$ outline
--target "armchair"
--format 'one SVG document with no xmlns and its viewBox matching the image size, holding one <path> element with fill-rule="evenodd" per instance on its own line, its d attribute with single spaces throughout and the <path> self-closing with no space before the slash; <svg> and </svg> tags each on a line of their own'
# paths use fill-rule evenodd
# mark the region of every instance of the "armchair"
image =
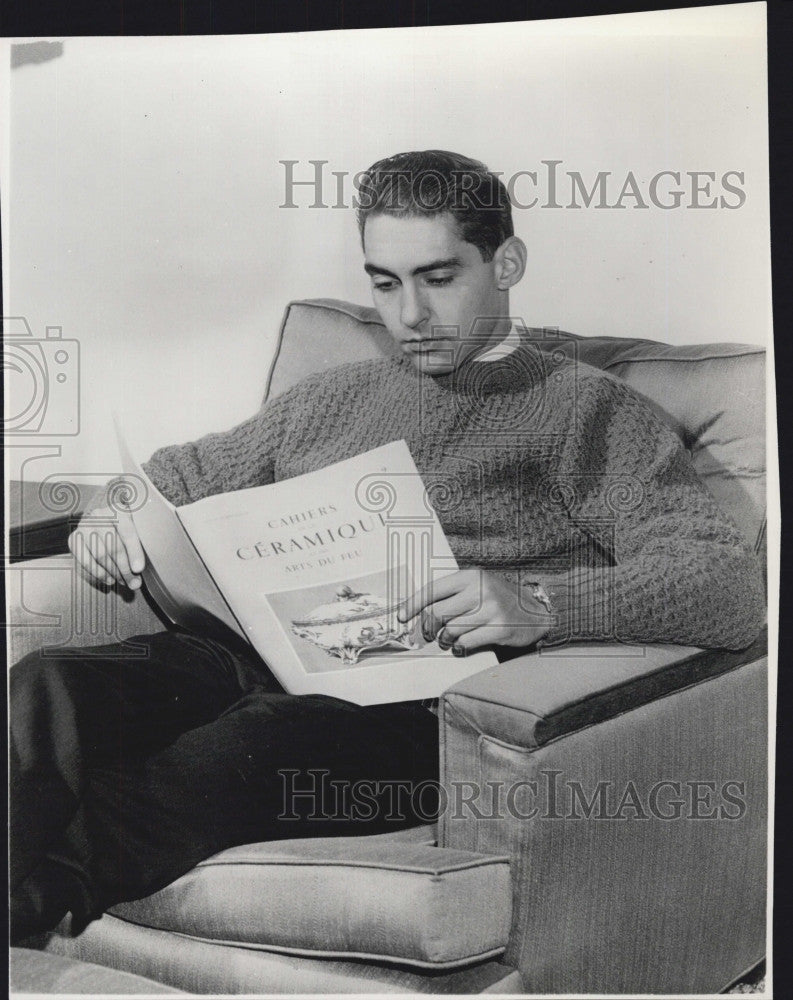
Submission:
<svg viewBox="0 0 793 1000">
<path fill-rule="evenodd" d="M 522 656 L 475 675 L 447 692 L 441 702 L 441 779 L 445 808 L 438 826 L 375 837 L 286 841 L 225 850 L 150 898 L 120 905 L 73 938 L 66 923 L 38 945 L 48 952 L 134 973 L 191 993 L 421 992 L 434 993 L 709 993 L 722 990 L 764 956 L 766 897 L 767 658 L 764 637 L 740 654 L 672 646 L 575 645 Z M 579 359 L 629 381 L 680 434 L 707 486 L 762 557 L 765 537 L 764 351 L 735 344 L 677 347 L 647 341 L 564 336 L 575 342 Z M 12 566 L 11 642 L 15 659 L 39 645 L 90 645 L 148 634 L 165 626 L 145 596 L 103 595 L 82 583 L 67 555 Z M 266 393 L 278 394 L 309 372 L 393 351 L 376 311 L 328 299 L 288 305 Z"/>
</svg>

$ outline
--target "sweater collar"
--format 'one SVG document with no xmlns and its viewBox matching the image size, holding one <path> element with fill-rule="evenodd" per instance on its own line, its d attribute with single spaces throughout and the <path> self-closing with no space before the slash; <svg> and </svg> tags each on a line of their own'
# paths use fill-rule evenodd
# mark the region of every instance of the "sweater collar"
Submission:
<svg viewBox="0 0 793 1000">
<path fill-rule="evenodd" d="M 484 362 L 479 358 L 468 359 L 456 370 L 447 374 L 435 376 L 419 374 L 407 361 L 413 375 L 419 379 L 425 379 L 432 383 L 442 392 L 451 392 L 481 397 L 529 390 L 540 385 L 549 375 L 548 359 L 543 351 L 520 328 L 516 328 L 517 336 L 506 347 Z M 508 338 L 495 347 L 501 347 Z"/>
</svg>

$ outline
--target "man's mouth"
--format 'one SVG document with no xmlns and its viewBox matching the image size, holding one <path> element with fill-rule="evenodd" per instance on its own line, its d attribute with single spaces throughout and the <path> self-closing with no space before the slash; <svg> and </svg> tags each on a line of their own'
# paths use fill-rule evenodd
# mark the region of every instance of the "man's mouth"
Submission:
<svg viewBox="0 0 793 1000">
<path fill-rule="evenodd" d="M 442 345 L 446 345 L 448 351 L 452 342 L 445 338 L 422 338 L 424 339 L 407 341 L 403 342 L 404 348 L 414 353 L 426 353 L 440 349 Z"/>
</svg>

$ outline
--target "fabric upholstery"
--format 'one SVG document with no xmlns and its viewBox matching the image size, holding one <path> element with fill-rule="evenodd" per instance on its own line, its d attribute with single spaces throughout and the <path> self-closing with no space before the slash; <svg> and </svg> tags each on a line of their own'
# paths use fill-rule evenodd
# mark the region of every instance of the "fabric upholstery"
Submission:
<svg viewBox="0 0 793 1000">
<path fill-rule="evenodd" d="M 469 807 L 445 809 L 440 829 L 440 844 L 485 853 L 509 852 L 516 891 L 513 927 L 505 961 L 518 967 L 529 993 L 716 993 L 765 953 L 766 860 L 767 686 L 766 659 L 754 662 L 536 747 L 514 745 L 463 715 L 449 696 L 442 703 L 442 781 L 452 804 L 458 801 L 461 775 L 485 790 L 500 782 L 499 808 L 480 800 L 478 816 Z M 641 810 L 618 806 L 624 795 L 635 797 Z M 588 815 L 574 789 L 575 783 L 595 810 Z M 725 788 L 744 803 L 733 807 L 722 794 Z M 688 782 L 708 782 L 714 785 L 693 787 Z M 655 807 L 650 803 L 654 787 L 658 789 Z M 691 805 L 697 793 L 704 803 Z"/>
<path fill-rule="evenodd" d="M 122 995 L 181 994 L 182 991 L 141 976 L 74 959 L 25 948 L 11 948 L 9 954 L 9 988 L 11 994 L 33 994 Z"/>
<path fill-rule="evenodd" d="M 46 946 L 49 951 L 74 957 L 86 956 L 104 965 L 133 971 L 194 994 L 364 994 L 389 993 L 428 994 L 523 993 L 519 974 L 494 959 L 465 969 L 433 972 L 351 960 L 315 959 L 280 954 L 238 946 L 208 943 L 172 933 L 134 925 L 106 913 L 76 938 L 54 935 Z"/>
<path fill-rule="evenodd" d="M 704 345 L 700 347 L 670 348 L 653 357 L 649 343 L 618 356 L 605 367 L 609 372 L 622 378 L 660 410 L 662 416 L 679 424 L 681 437 L 691 453 L 693 466 L 722 509 L 731 515 L 749 543 L 760 554 L 765 541 L 765 352 L 760 349 L 735 345 Z"/>
<path fill-rule="evenodd" d="M 579 360 L 627 381 L 674 428 L 690 451 L 694 467 L 722 507 L 758 551 L 764 543 L 765 507 L 765 353 L 761 347 L 736 344 L 673 346 L 646 340 L 603 337 L 586 338 L 564 332 L 533 329 L 529 331 L 543 351 L 574 350 Z M 330 299 L 290 302 L 284 316 L 278 346 L 267 383 L 266 396 L 276 396 L 308 374 L 338 366 L 340 358 L 351 361 L 392 356 L 397 352 L 375 309 Z"/>
<path fill-rule="evenodd" d="M 393 835 L 285 840 L 233 848 L 213 856 L 166 888 L 145 899 L 117 905 L 110 912 L 130 922 L 173 931 L 199 939 L 320 957 L 352 957 L 432 968 L 451 968 L 493 957 L 506 948 L 511 920 L 511 889 L 507 859 L 436 848 L 432 828 L 419 828 Z"/>
<path fill-rule="evenodd" d="M 759 659 L 766 654 L 767 638 L 764 631 L 753 645 L 744 651 L 703 650 L 671 645 L 640 646 L 596 644 L 547 649 L 512 659 L 465 679 L 445 693 L 445 700 L 454 711 L 490 736 L 518 746 L 534 748 L 647 703 L 675 691 Z"/>
<path fill-rule="evenodd" d="M 6 570 L 9 617 L 14 626 L 8 630 L 12 663 L 35 649 L 47 646 L 71 645 L 89 647 L 123 640 L 132 636 L 152 634 L 164 630 L 164 620 L 152 606 L 142 591 L 126 594 L 119 590 L 102 591 L 92 586 L 77 573 L 73 559 L 69 554 L 15 563 Z"/>
</svg>

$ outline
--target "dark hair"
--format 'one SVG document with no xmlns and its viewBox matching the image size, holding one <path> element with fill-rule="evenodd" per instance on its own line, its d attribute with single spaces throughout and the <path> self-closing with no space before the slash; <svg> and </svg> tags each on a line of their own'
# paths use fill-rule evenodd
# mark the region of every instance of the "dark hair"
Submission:
<svg viewBox="0 0 793 1000">
<path fill-rule="evenodd" d="M 380 160 L 359 176 L 358 195 L 356 206 L 358 224 L 362 243 L 366 221 L 370 215 L 385 214 L 401 217 L 429 216 L 448 212 L 456 221 L 460 238 L 478 248 L 484 261 L 491 260 L 499 246 L 514 233 L 509 196 L 503 182 L 482 163 L 456 153 L 437 150 L 402 153 Z"/>
</svg>

